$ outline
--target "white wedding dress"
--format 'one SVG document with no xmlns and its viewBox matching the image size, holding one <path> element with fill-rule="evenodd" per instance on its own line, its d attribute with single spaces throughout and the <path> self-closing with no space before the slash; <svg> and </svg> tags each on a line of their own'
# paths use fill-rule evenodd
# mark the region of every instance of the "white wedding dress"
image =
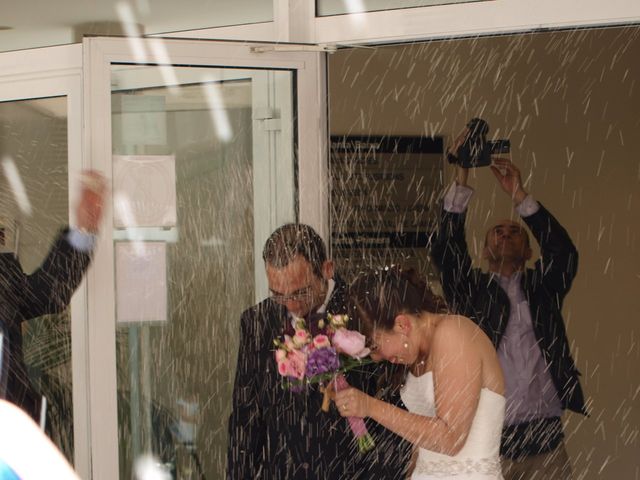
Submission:
<svg viewBox="0 0 640 480">
<path fill-rule="evenodd" d="M 416 466 L 410 479 L 414 480 L 444 479 L 463 480 L 494 480 L 503 479 L 500 466 L 499 449 L 505 409 L 505 397 L 483 387 L 480 393 L 478 406 L 465 445 L 456 456 L 450 456 L 420 448 Z M 418 377 L 409 374 L 401 393 L 401 398 L 410 412 L 426 416 L 435 416 L 435 403 L 432 371 Z"/>
</svg>

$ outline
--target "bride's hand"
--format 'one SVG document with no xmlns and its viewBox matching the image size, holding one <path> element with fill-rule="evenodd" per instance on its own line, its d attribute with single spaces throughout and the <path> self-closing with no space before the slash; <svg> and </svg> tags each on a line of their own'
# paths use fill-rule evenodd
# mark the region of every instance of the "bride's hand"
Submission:
<svg viewBox="0 0 640 480">
<path fill-rule="evenodd" d="M 349 388 L 335 393 L 334 401 L 341 416 L 346 417 L 351 417 L 349 416 L 364 418 L 369 416 L 369 408 L 372 398 L 358 389 L 353 388 Z"/>
</svg>

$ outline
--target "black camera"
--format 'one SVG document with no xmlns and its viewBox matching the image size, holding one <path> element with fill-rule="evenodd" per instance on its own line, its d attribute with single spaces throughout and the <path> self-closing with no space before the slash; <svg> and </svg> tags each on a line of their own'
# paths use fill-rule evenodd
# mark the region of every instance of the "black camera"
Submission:
<svg viewBox="0 0 640 480">
<path fill-rule="evenodd" d="M 489 126 L 487 122 L 479 118 L 472 118 L 467 125 L 467 132 L 463 141 L 455 152 L 448 152 L 447 158 L 450 163 L 459 165 L 464 168 L 473 168 L 491 165 L 491 156 L 497 154 L 505 154 L 510 153 L 510 141 L 506 139 L 487 141 L 487 135 L 489 131 Z"/>
</svg>

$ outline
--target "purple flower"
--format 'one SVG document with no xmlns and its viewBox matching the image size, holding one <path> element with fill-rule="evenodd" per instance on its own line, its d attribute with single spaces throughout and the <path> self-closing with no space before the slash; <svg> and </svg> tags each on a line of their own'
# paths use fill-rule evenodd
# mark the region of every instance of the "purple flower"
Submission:
<svg viewBox="0 0 640 480">
<path fill-rule="evenodd" d="M 310 378 L 317 375 L 337 370 L 339 367 L 339 359 L 336 351 L 332 348 L 321 348 L 313 350 L 308 356 L 305 375 Z"/>
<path fill-rule="evenodd" d="M 304 390 L 304 386 L 303 385 L 299 380 L 294 377 L 288 377 L 290 382 L 289 384 L 289 388 L 291 392 L 296 393 L 300 393 Z"/>
</svg>

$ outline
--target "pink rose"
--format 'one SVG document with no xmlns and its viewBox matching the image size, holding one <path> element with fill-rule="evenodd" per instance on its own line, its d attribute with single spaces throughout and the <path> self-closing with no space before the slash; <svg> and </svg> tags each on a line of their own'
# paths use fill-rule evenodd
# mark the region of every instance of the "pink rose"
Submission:
<svg viewBox="0 0 640 480">
<path fill-rule="evenodd" d="M 313 339 L 313 345 L 317 348 L 321 348 L 330 347 L 331 345 L 329 339 L 326 335 L 320 334 L 316 335 Z"/>
<path fill-rule="evenodd" d="M 307 331 L 303 329 L 300 329 L 296 330 L 293 338 L 292 339 L 294 345 L 299 346 L 297 347 L 302 346 L 308 343 L 309 341 L 309 335 Z"/>
<path fill-rule="evenodd" d="M 304 374 L 306 367 L 306 355 L 298 350 L 293 350 L 289 352 L 285 352 L 286 357 L 277 360 L 278 370 L 279 374 L 283 376 L 293 377 L 301 380 L 304 378 Z M 283 351 L 285 350 L 279 350 L 277 352 Z"/>
<path fill-rule="evenodd" d="M 370 354 L 370 349 L 364 347 L 366 339 L 365 336 L 358 332 L 341 328 L 336 331 L 333 337 L 333 345 L 339 353 L 343 353 L 358 359 L 365 357 Z"/>
<path fill-rule="evenodd" d="M 278 362 L 278 372 L 283 376 L 288 376 L 288 372 L 290 371 L 290 363 L 286 358 L 279 361 Z"/>
<path fill-rule="evenodd" d="M 279 362 L 285 359 L 287 354 L 286 350 L 282 349 L 278 349 L 277 351 L 276 349 L 275 355 L 276 361 Z"/>
<path fill-rule="evenodd" d="M 287 359 L 289 363 L 288 375 L 298 379 L 303 379 L 306 367 L 306 355 L 298 350 L 294 350 L 288 353 Z"/>
</svg>

